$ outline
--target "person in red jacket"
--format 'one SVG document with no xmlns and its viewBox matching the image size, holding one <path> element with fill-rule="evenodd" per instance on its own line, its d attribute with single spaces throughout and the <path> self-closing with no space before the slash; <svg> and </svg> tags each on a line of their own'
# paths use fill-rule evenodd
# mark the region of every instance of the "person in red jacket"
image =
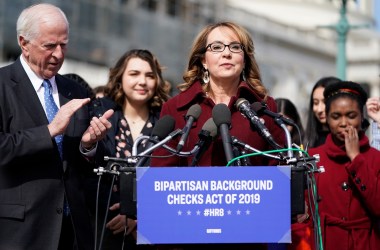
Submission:
<svg viewBox="0 0 380 250">
<path fill-rule="evenodd" d="M 199 105 L 201 110 L 199 116 L 193 123 L 188 136 L 183 145 L 181 151 L 186 152 L 191 151 L 199 139 L 199 133 L 211 117 L 217 123 L 213 114 L 214 107 L 225 107 L 226 112 L 221 112 L 218 118 L 224 119 L 231 114 L 230 124 L 228 131 L 230 135 L 258 150 L 264 151 L 274 149 L 255 129 L 251 127 L 250 121 L 239 112 L 236 104 L 239 99 L 244 98 L 248 103 L 265 102 L 271 111 L 276 111 L 276 104 L 273 98 L 269 96 L 261 80 L 259 68 L 254 56 L 254 47 L 253 42 L 248 32 L 238 24 L 230 22 L 221 22 L 206 26 L 197 36 L 191 50 L 187 69 L 183 77 L 186 82 L 178 86 L 180 93 L 163 104 L 161 112 L 161 117 L 170 115 L 175 121 L 175 129 L 181 129 L 185 127 L 187 114 L 194 105 Z M 226 166 L 229 161 L 223 145 L 222 136 L 216 136 L 203 154 L 194 162 L 194 156 L 183 157 L 174 155 L 163 147 L 156 149 L 151 160 L 151 167 L 177 166 Z M 277 144 L 283 147 L 285 139 L 285 132 L 269 116 L 262 116 L 265 125 Z M 210 249 L 266 249 L 266 245 L 241 244 L 232 246 L 228 244 L 208 244 L 203 247 Z M 246 158 L 244 164 L 263 166 L 278 165 L 278 160 L 260 156 Z M 177 150 L 180 138 L 175 138 L 166 144 Z M 200 245 L 190 245 L 183 246 L 184 249 L 199 249 Z M 238 149 L 233 148 L 233 156 L 245 153 Z"/>
<path fill-rule="evenodd" d="M 369 141 L 363 129 L 365 122 L 363 111 L 367 98 L 367 94 L 359 84 L 352 82 L 344 81 L 327 86 L 324 92 L 326 104 L 327 123 L 330 131 L 325 143 L 318 147 L 309 150 L 310 157 L 319 153 L 320 159 L 318 166 L 324 166 L 325 172 L 316 174 L 316 181 L 318 197 L 318 203 L 323 249 L 350 249 L 371 250 L 378 249 L 380 245 L 380 232 L 379 228 L 380 210 L 380 152 L 370 146 Z"/>
<path fill-rule="evenodd" d="M 240 98 L 246 99 L 249 103 L 258 102 L 265 102 L 270 110 L 276 111 L 276 104 L 273 98 L 269 96 L 266 89 L 261 81 L 260 71 L 254 56 L 254 44 L 249 34 L 243 27 L 231 22 L 220 22 L 222 23 L 211 24 L 205 27 L 196 38 L 191 49 L 187 70 L 183 77 L 186 82 L 178 86 L 180 93 L 166 102 L 162 107 L 161 116 L 169 115 L 175 118 L 175 128 L 184 128 L 186 123 L 186 114 L 191 106 L 198 104 L 201 109 L 200 115 L 191 127 L 188 138 L 181 151 L 191 151 L 199 139 L 198 134 L 207 120 L 212 117 L 213 108 L 219 104 L 225 104 L 231 112 L 231 124 L 229 130 L 230 135 L 258 150 L 270 150 L 274 148 L 255 130 L 251 128 L 250 121 L 242 115 L 236 107 L 236 101 Z M 197 162 L 196 166 L 226 166 L 227 162 L 221 137 L 219 135 L 211 144 L 203 155 Z M 152 155 L 157 156 L 171 156 L 166 158 L 160 157 L 152 157 L 151 166 L 192 166 L 193 157 L 184 157 L 174 156 L 164 148 L 159 148 Z M 264 123 L 274 139 L 279 145 L 284 145 L 285 135 L 282 129 L 268 116 L 262 116 Z M 254 156 L 249 159 L 251 165 L 258 165 L 262 166 L 279 164 L 265 157 Z M 179 138 L 169 141 L 168 145 L 174 148 L 178 146 Z"/>
</svg>

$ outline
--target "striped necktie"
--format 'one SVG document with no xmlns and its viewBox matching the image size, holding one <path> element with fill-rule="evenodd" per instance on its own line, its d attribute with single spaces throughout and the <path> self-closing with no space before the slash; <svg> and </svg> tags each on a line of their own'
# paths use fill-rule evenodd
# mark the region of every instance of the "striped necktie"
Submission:
<svg viewBox="0 0 380 250">
<path fill-rule="evenodd" d="M 44 92 L 44 99 L 45 103 L 46 113 L 49 123 L 53 120 L 58 111 L 58 108 L 54 100 L 52 93 L 52 86 L 49 80 L 45 79 L 43 82 Z M 55 138 L 61 158 L 62 158 L 63 144 L 63 135 L 57 135 Z"/>
</svg>

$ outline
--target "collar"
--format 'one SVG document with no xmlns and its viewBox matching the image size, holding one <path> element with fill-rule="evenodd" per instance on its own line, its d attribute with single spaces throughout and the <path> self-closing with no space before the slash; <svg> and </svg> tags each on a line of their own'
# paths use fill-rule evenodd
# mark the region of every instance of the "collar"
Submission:
<svg viewBox="0 0 380 250">
<path fill-rule="evenodd" d="M 339 159 L 345 158 L 343 159 L 348 159 L 344 144 L 339 146 L 334 143 L 332 139 L 331 133 L 327 135 L 326 142 L 325 141 L 326 148 L 325 148 L 327 155 L 331 158 Z M 370 147 L 368 138 L 363 131 L 359 131 L 359 142 L 360 152 L 367 151 Z"/>
<path fill-rule="evenodd" d="M 181 108 L 190 105 L 188 104 L 196 103 L 198 99 L 203 99 L 207 98 L 202 88 L 201 82 L 199 81 L 195 81 L 189 88 L 182 92 L 181 93 L 181 97 L 179 101 L 179 108 Z M 261 102 L 264 99 L 258 95 L 246 82 L 243 81 L 239 84 L 237 94 L 235 98 L 237 99 L 241 97 L 243 97 L 249 101 L 251 103 L 257 101 Z"/>
<path fill-rule="evenodd" d="M 23 55 L 20 55 L 20 60 L 21 64 L 24 69 L 34 88 L 37 93 L 42 87 L 42 85 L 43 79 L 41 78 L 33 71 L 32 70 L 26 61 Z M 55 80 L 55 76 L 49 79 L 49 80 L 52 85 L 52 94 L 57 93 L 57 85 Z"/>
</svg>

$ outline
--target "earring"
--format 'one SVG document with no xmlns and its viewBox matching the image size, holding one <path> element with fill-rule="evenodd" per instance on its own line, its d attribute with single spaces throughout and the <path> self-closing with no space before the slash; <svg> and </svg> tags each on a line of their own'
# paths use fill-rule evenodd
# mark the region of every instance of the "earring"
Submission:
<svg viewBox="0 0 380 250">
<path fill-rule="evenodd" d="M 242 79 L 245 83 L 246 81 L 245 71 L 243 68 L 242 75 Z"/>
<path fill-rule="evenodd" d="M 206 68 L 203 73 L 202 79 L 205 84 L 208 84 L 210 80 L 209 76 L 209 72 Z"/>
</svg>

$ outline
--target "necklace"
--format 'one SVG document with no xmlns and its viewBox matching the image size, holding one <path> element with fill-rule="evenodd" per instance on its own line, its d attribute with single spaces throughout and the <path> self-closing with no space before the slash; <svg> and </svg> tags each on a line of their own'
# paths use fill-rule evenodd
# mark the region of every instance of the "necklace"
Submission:
<svg viewBox="0 0 380 250">
<path fill-rule="evenodd" d="M 133 124 L 137 124 L 143 122 L 145 123 L 146 121 L 143 119 L 133 120 L 127 119 L 128 122 Z"/>
<path fill-rule="evenodd" d="M 137 115 L 131 116 L 133 115 L 127 115 L 129 114 L 125 113 L 123 115 L 125 119 L 128 123 L 132 125 L 144 123 L 148 120 L 149 116 L 149 114 L 145 115 L 145 114 L 141 116 L 142 115 Z"/>
</svg>

